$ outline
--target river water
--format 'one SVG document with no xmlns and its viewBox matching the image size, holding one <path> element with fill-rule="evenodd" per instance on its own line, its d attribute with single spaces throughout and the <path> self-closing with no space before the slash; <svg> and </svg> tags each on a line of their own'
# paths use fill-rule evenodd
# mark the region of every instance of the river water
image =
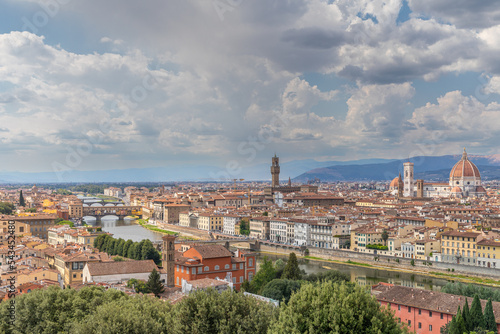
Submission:
<svg viewBox="0 0 500 334">
<path fill-rule="evenodd" d="M 445 279 L 437 278 L 424 275 L 372 268 L 370 267 L 356 266 L 338 263 L 298 258 L 299 268 L 304 270 L 307 274 L 316 273 L 333 269 L 345 273 L 350 277 L 351 281 L 355 281 L 362 286 L 368 286 L 383 282 L 415 288 L 419 288 L 429 290 L 439 290 L 449 281 Z M 265 256 L 274 261 L 280 258 L 287 261 L 288 256 L 282 255 L 258 254 L 258 262 L 262 262 Z"/>
<path fill-rule="evenodd" d="M 431 290 L 438 290 L 449 281 L 445 279 L 431 277 L 420 274 L 416 274 L 365 267 L 361 267 L 338 263 L 335 263 L 299 258 L 299 267 L 307 273 L 315 273 L 332 269 L 338 270 L 346 274 L 353 280 L 364 286 L 373 285 L 379 282 L 383 282 L 410 287 Z M 148 239 L 152 241 L 161 241 L 162 234 L 148 230 L 136 223 L 134 219 L 129 219 L 121 220 L 116 217 L 107 216 L 102 219 L 100 223 L 96 223 L 95 218 L 91 217 L 86 217 L 86 222 L 91 225 L 96 226 L 101 226 L 104 231 L 112 233 L 115 238 L 130 239 L 138 242 L 144 239 Z M 265 255 L 275 262 L 279 258 L 286 260 L 288 256 L 282 255 L 257 254 L 257 260 L 261 263 Z"/>
<path fill-rule="evenodd" d="M 94 226 L 102 226 L 103 231 L 107 232 L 112 233 L 114 238 L 121 238 L 125 240 L 130 239 L 135 242 L 139 242 L 144 239 L 148 239 L 152 241 L 161 241 L 163 235 L 160 233 L 154 232 L 147 229 L 136 223 L 134 219 L 130 219 L 126 218 L 122 220 L 115 216 L 107 216 L 103 218 L 102 217 L 101 222 L 96 222 L 95 217 L 84 217 L 87 224 Z"/>
</svg>

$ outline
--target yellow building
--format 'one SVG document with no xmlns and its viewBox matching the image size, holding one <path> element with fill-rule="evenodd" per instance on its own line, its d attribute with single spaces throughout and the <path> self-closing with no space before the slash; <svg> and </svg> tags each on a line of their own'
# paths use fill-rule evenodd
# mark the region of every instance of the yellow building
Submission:
<svg viewBox="0 0 500 334">
<path fill-rule="evenodd" d="M 198 228 L 202 230 L 211 231 L 222 231 L 223 225 L 223 215 L 221 214 L 209 213 L 203 213 L 199 215 L 198 222 Z"/>
<path fill-rule="evenodd" d="M 16 281 L 16 285 L 19 285 L 30 282 L 39 282 L 45 280 L 51 280 L 57 282 L 60 276 L 59 272 L 55 269 L 43 268 L 39 268 L 34 270 L 25 270 L 19 273 Z"/>
<path fill-rule="evenodd" d="M 421 240 L 416 240 L 415 243 L 415 258 L 418 259 L 423 260 L 427 260 L 428 257 L 431 256 L 431 253 L 439 253 L 441 250 L 441 243 L 439 240 L 431 239 L 423 239 Z"/>
<path fill-rule="evenodd" d="M 477 242 L 477 265 L 482 267 L 495 268 L 500 268 L 500 241 L 484 239 Z"/>
<path fill-rule="evenodd" d="M 442 262 L 451 263 L 455 263 L 467 265 L 476 265 L 476 258 L 477 242 L 482 239 L 481 233 L 469 232 L 463 232 L 455 230 L 451 230 L 441 234 L 441 238 Z"/>
</svg>

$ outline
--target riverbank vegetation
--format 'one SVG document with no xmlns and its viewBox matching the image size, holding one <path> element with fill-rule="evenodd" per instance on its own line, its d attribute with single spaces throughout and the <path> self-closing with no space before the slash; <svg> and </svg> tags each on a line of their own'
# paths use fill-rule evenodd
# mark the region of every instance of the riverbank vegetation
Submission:
<svg viewBox="0 0 500 334">
<path fill-rule="evenodd" d="M 470 284 L 466 284 L 459 282 L 449 282 L 441 288 L 441 292 L 470 297 L 474 297 L 476 294 L 481 299 L 487 300 L 490 299 L 493 301 L 500 302 L 500 289 L 481 286 Z"/>
<path fill-rule="evenodd" d="M 163 229 L 161 229 L 153 225 L 150 225 L 147 220 L 139 219 L 137 219 L 136 222 L 143 227 L 152 231 L 156 232 L 170 235 L 174 235 L 178 236 L 179 234 L 179 233 Z"/>
<path fill-rule="evenodd" d="M 265 256 L 259 270 L 254 277 L 251 282 L 245 281 L 242 286 L 243 290 L 251 293 L 258 294 L 282 302 L 288 302 L 294 292 L 298 291 L 304 283 L 314 283 L 326 281 L 339 282 L 349 282 L 350 280 L 348 276 L 336 270 L 331 270 L 324 272 L 309 274 L 309 275 L 299 268 L 297 259 L 295 253 L 291 253 L 286 263 L 281 259 L 276 260 L 274 263 Z"/>
<path fill-rule="evenodd" d="M 134 242 L 130 239 L 126 241 L 122 238 L 116 239 L 107 234 L 100 234 L 94 241 L 94 247 L 100 251 L 105 252 L 112 256 L 118 255 L 118 256 L 136 260 L 146 260 L 151 259 L 157 264 L 161 264 L 161 256 L 149 239 L 145 239 L 140 242 Z"/>
</svg>

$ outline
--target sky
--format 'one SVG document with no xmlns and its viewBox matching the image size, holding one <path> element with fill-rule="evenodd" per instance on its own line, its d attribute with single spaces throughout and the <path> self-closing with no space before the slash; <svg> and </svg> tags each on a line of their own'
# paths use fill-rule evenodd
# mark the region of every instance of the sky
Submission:
<svg viewBox="0 0 500 334">
<path fill-rule="evenodd" d="M 276 152 L 283 161 L 307 159 L 341 161 L 372 158 L 404 158 L 409 156 L 459 154 L 465 146 L 470 154 L 497 154 L 500 140 L 500 9 L 499 1 L 436 0 L 343 0 L 337 1 L 297 0 L 0 0 L 0 171 L 43 172 L 51 171 L 208 165 L 217 166 L 234 176 L 241 167 L 267 162 Z"/>
</svg>

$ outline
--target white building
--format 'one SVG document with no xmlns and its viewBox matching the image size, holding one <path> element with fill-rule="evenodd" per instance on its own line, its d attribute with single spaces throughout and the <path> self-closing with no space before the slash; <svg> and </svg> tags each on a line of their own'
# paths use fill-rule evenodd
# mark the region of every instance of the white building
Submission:
<svg viewBox="0 0 500 334">
<path fill-rule="evenodd" d="M 332 236 L 333 238 L 332 229 L 332 224 L 328 224 L 312 223 L 310 225 L 310 245 L 314 247 L 330 249 L 334 248 L 333 247 L 333 243 Z"/>
<path fill-rule="evenodd" d="M 275 218 L 270 220 L 270 240 L 274 242 L 287 242 L 287 226 L 288 220 L 285 219 Z"/>
<path fill-rule="evenodd" d="M 294 244 L 300 246 L 306 246 L 310 245 L 310 227 L 309 222 L 305 221 L 294 220 L 294 233 L 295 239 Z"/>
<path fill-rule="evenodd" d="M 162 282 L 166 282 L 167 276 L 166 272 L 163 269 L 160 271 L 153 260 L 142 260 L 140 261 L 131 261 L 109 262 L 88 262 L 83 269 L 83 282 L 105 282 L 110 283 L 125 282 L 133 278 L 141 280 L 147 281 L 151 272 L 155 269 L 160 273 L 160 278 Z"/>
<path fill-rule="evenodd" d="M 227 214 L 223 216 L 223 233 L 226 234 L 231 235 L 235 235 L 235 225 L 241 220 L 240 216 L 231 214 Z"/>
</svg>

